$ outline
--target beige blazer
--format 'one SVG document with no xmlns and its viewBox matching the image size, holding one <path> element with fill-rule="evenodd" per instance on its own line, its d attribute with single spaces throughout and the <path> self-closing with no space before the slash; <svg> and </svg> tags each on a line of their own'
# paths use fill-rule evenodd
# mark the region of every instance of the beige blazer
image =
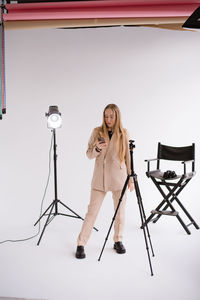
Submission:
<svg viewBox="0 0 200 300">
<path fill-rule="evenodd" d="M 115 191 L 122 190 L 123 187 L 128 174 L 131 174 L 130 167 L 129 139 L 128 133 L 126 130 L 126 145 L 125 160 L 121 164 L 118 155 L 118 148 L 114 144 L 114 133 L 112 137 L 108 142 L 107 148 L 101 150 L 101 152 L 97 152 L 95 149 L 97 138 L 97 131 L 98 130 L 94 129 L 89 140 L 88 144 L 88 148 L 86 153 L 88 158 L 91 159 L 95 158 L 95 164 L 93 176 L 91 186 L 92 189 L 108 192 L 106 191 Z"/>
</svg>

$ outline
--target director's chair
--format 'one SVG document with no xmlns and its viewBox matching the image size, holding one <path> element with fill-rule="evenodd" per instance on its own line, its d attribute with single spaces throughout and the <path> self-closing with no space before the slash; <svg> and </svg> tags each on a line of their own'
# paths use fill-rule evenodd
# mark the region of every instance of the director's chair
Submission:
<svg viewBox="0 0 200 300">
<path fill-rule="evenodd" d="M 163 199 L 160 203 L 155 209 L 151 211 L 151 214 L 143 225 L 144 227 L 148 222 L 153 221 L 153 223 L 156 223 L 162 215 L 175 216 L 188 234 L 191 234 L 187 226 L 194 225 L 196 229 L 200 228 L 178 198 L 179 194 L 194 176 L 196 172 L 195 171 L 195 144 L 193 143 L 192 145 L 183 147 L 174 147 L 163 145 L 160 143 L 158 143 L 158 147 L 157 158 L 153 159 L 145 160 L 147 163 L 147 170 L 146 174 L 153 182 L 163 197 Z M 183 165 L 183 174 L 179 175 L 176 175 L 175 171 L 169 171 L 164 172 L 160 170 L 160 164 L 161 160 L 176 161 L 181 161 Z M 187 225 L 183 222 L 182 218 L 179 216 L 179 212 L 175 210 L 173 204 L 174 200 L 176 202 L 186 215 L 190 219 L 191 223 Z M 150 163 L 153 161 L 157 161 L 157 169 L 150 171 Z M 189 163 L 191 166 L 191 172 L 187 172 L 187 167 L 186 167 Z M 167 193 L 163 192 L 163 187 L 166 187 Z"/>
</svg>

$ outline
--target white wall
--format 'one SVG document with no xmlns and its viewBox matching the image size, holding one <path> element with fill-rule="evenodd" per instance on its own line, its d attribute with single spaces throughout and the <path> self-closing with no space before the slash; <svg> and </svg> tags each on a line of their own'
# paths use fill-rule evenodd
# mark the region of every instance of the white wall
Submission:
<svg viewBox="0 0 200 300">
<path fill-rule="evenodd" d="M 199 191 L 199 157 L 200 151 L 199 118 L 200 104 L 199 100 L 200 38 L 199 33 L 171 31 L 147 28 L 118 27 L 114 28 L 51 30 L 26 30 L 6 32 L 6 75 L 7 97 L 7 113 L 1 122 L 0 136 L 1 142 L 0 152 L 1 170 L 0 174 L 1 190 L 0 228 L 1 240 L 9 238 L 21 238 L 26 228 L 25 236 L 34 232 L 32 225 L 37 220 L 48 171 L 48 155 L 51 133 L 47 128 L 45 114 L 48 110 L 49 105 L 58 105 L 63 117 L 63 127 L 57 131 L 58 157 L 58 195 L 61 200 L 78 213 L 84 216 L 89 199 L 89 191 L 94 163 L 86 158 L 85 152 L 90 134 L 93 128 L 101 124 L 103 108 L 109 103 L 115 102 L 121 109 L 124 125 L 136 143 L 134 159 L 144 204 L 147 214 L 161 199 L 153 184 L 146 177 L 144 159 L 156 157 L 157 142 L 181 147 L 196 142 L 196 165 L 197 175 L 183 192 L 181 197 L 189 210 L 199 223 L 200 216 Z M 127 214 L 127 227 L 139 223 L 135 194 L 128 195 Z M 110 223 L 112 213 L 110 201 L 106 201 L 97 222 L 98 227 Z M 53 199 L 53 182 L 51 180 L 44 206 L 46 208 Z M 167 220 L 163 223 L 166 228 L 170 225 Z M 77 228 L 74 234 L 74 243 L 78 232 Z M 177 221 L 176 230 L 181 229 Z M 71 231 L 75 225 L 72 220 Z"/>
<path fill-rule="evenodd" d="M 27 218 L 26 222 L 37 214 L 47 174 L 48 160 L 48 152 L 51 132 L 46 128 L 46 120 L 44 113 L 48 111 L 49 105 L 58 105 L 63 117 L 63 127 L 57 131 L 59 196 L 69 202 L 81 211 L 86 209 L 87 199 L 92 174 L 93 162 L 87 160 L 85 153 L 89 136 L 93 127 L 101 124 L 103 107 L 112 101 L 118 104 L 122 112 L 124 126 L 128 129 L 132 138 L 136 141 L 135 158 L 135 170 L 139 177 L 144 201 L 149 203 L 153 201 L 149 195 L 154 192 L 154 188 L 145 176 L 146 166 L 143 159 L 155 157 L 158 140 L 167 145 L 181 146 L 196 143 L 197 164 L 196 162 L 197 175 L 192 184 L 188 189 L 190 195 L 189 205 L 194 204 L 195 208 L 199 207 L 197 195 L 199 176 L 198 172 L 199 162 L 199 63 L 200 46 L 199 33 L 158 30 L 146 28 L 137 28 L 121 27 L 114 28 L 67 30 L 35 30 L 7 31 L 6 37 L 7 112 L 1 124 L 1 182 L 2 186 L 1 193 L 3 203 L 4 217 L 9 208 L 13 208 L 10 213 L 23 212 L 18 221 Z M 78 196 L 78 191 L 82 191 L 83 199 Z"/>
</svg>

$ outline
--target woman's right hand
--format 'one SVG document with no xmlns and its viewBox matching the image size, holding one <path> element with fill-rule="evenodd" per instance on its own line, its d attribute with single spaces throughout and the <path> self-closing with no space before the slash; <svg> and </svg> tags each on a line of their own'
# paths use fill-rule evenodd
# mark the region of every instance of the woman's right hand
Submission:
<svg viewBox="0 0 200 300">
<path fill-rule="evenodd" d="M 96 147 L 99 149 L 103 149 L 107 147 L 107 143 L 105 142 L 101 142 L 97 141 Z"/>
</svg>

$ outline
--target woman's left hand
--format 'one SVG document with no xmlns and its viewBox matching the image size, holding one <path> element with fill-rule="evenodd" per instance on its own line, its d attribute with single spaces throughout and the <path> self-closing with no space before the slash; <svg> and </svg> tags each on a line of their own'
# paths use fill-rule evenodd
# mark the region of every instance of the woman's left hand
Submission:
<svg viewBox="0 0 200 300">
<path fill-rule="evenodd" d="M 135 187 L 133 182 L 129 182 L 128 185 L 128 187 L 131 193 L 133 191 Z"/>
</svg>

